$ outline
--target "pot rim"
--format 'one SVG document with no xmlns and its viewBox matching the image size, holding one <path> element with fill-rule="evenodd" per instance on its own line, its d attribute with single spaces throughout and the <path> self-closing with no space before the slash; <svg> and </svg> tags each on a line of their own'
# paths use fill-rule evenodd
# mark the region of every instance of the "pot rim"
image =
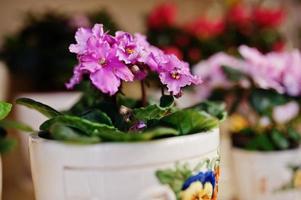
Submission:
<svg viewBox="0 0 301 200">
<path fill-rule="evenodd" d="M 216 153 L 219 147 L 219 129 L 217 128 L 210 131 L 178 137 L 172 137 L 149 141 L 133 142 L 110 142 L 94 144 L 85 144 L 87 145 L 65 143 L 61 141 L 50 140 L 42 138 L 36 135 L 31 135 L 29 138 L 29 146 L 32 159 L 42 156 L 43 160 L 46 153 L 50 157 L 59 157 L 67 163 L 63 165 L 68 166 L 72 163 L 76 163 L 76 166 L 84 166 L 88 165 L 93 166 L 100 166 L 104 168 L 115 168 L 127 166 L 135 167 L 139 166 L 156 165 L 172 162 L 173 163 L 181 160 L 198 159 L 205 155 Z"/>
<path fill-rule="evenodd" d="M 62 141 L 57 140 L 53 140 L 40 137 L 37 133 L 30 134 L 30 138 L 33 143 L 41 143 L 54 144 L 66 146 L 81 146 L 85 147 L 90 146 L 117 146 L 115 145 L 122 146 L 143 145 L 147 144 L 152 145 L 159 145 L 164 143 L 168 143 L 170 145 L 175 145 L 182 142 L 184 139 L 189 140 L 199 139 L 199 137 L 204 138 L 209 135 L 213 135 L 217 133 L 219 133 L 219 127 L 214 128 L 208 131 L 202 132 L 186 135 L 169 137 L 147 141 L 143 141 L 123 142 L 103 142 L 92 144 L 86 144 L 70 143 Z"/>
<path fill-rule="evenodd" d="M 300 152 L 301 154 L 301 148 L 300 146 L 296 148 L 292 149 L 281 150 L 273 151 L 267 151 L 251 150 L 247 150 L 245 149 L 232 146 L 233 147 L 231 147 L 234 152 L 243 153 L 251 155 L 273 155 L 277 154 L 280 155 L 288 153 L 296 152 Z"/>
</svg>

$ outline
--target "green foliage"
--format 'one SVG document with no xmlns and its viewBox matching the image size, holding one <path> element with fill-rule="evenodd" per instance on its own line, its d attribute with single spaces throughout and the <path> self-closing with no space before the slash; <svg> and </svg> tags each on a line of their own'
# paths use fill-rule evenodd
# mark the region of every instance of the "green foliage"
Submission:
<svg viewBox="0 0 301 200">
<path fill-rule="evenodd" d="M 255 89 L 253 89 L 251 94 L 250 97 L 250 104 L 255 110 L 257 112 L 261 115 L 271 116 L 273 109 L 275 106 L 282 105 L 290 101 L 290 97 L 288 97 L 284 95 L 271 90 Z"/>
<path fill-rule="evenodd" d="M 231 67 L 225 66 L 223 66 L 222 69 L 227 78 L 232 81 L 236 82 L 246 78 L 246 75 L 244 74 L 239 70 L 235 69 Z"/>
<path fill-rule="evenodd" d="M 179 131 L 181 135 L 185 135 L 194 133 L 207 131 L 214 128 L 218 126 L 219 121 L 215 118 L 204 112 L 192 109 L 188 109 L 186 110 L 180 110 L 168 115 L 160 120 L 163 124 L 171 127 Z"/>
<path fill-rule="evenodd" d="M 171 113 L 174 104 L 174 100 L 172 96 L 162 96 L 160 100 L 160 105 L 155 104 L 144 107 L 138 108 L 133 109 L 133 115 L 135 119 L 140 120 L 146 121 L 151 120 L 160 119 L 165 116 Z"/>
<path fill-rule="evenodd" d="M 274 128 L 269 129 L 260 131 L 256 130 L 250 128 L 244 129 L 238 133 L 233 134 L 232 137 L 233 145 L 240 148 L 257 151 L 272 151 L 292 149 L 298 147 L 300 142 L 301 138 L 300 134 L 293 128 L 290 127 L 285 130 Z"/>
<path fill-rule="evenodd" d="M 84 142 L 87 142 L 86 137 L 98 138 L 102 141 L 111 141 L 115 142 L 120 141 L 126 142 L 137 141 L 146 141 L 151 140 L 156 138 L 160 138 L 169 136 L 178 135 L 178 131 L 170 128 L 158 127 L 154 129 L 148 130 L 141 133 L 135 133 L 127 132 L 127 133 L 120 131 L 114 127 L 103 124 L 92 122 L 88 120 L 78 117 L 65 115 L 61 115 L 51 119 L 42 124 L 40 128 L 44 131 L 49 131 L 51 135 L 53 133 L 51 130 L 53 126 L 58 126 L 55 124 L 61 124 L 57 127 L 57 133 L 59 133 L 59 137 L 54 138 L 57 139 L 67 139 L 71 137 L 74 139 L 75 131 L 68 130 L 65 136 L 62 130 L 62 126 L 68 127 L 80 131 L 81 134 L 85 136 L 84 138 Z M 76 139 L 81 140 L 82 136 L 72 140 L 75 141 Z"/>
<path fill-rule="evenodd" d="M 33 132 L 34 130 L 29 126 L 25 124 L 19 122 L 8 120 L 4 120 L 0 121 L 0 127 L 7 129 L 15 129 L 26 132 Z"/>
<path fill-rule="evenodd" d="M 0 101 L 0 120 L 2 120 L 10 113 L 12 106 L 11 104 L 4 102 Z"/>
<path fill-rule="evenodd" d="M 104 124 L 111 126 L 113 125 L 111 120 L 107 114 L 98 109 L 94 109 L 96 110 L 92 110 L 85 113 L 81 116 L 84 119 L 86 119 L 93 122 L 96 122 Z"/>
<path fill-rule="evenodd" d="M 180 193 L 182 189 L 182 187 L 186 179 L 187 180 L 191 175 L 192 177 L 192 171 L 187 164 L 182 165 L 178 164 L 177 164 L 175 169 L 158 170 L 156 173 L 156 175 L 161 184 L 167 184 L 175 193 L 178 200 L 180 197 Z"/>
<path fill-rule="evenodd" d="M 222 121 L 226 119 L 227 115 L 227 112 L 225 110 L 225 105 L 224 103 L 209 101 L 204 101 L 190 108 L 196 109 L 200 111 L 204 111 L 208 113 L 213 116 Z"/>
<path fill-rule="evenodd" d="M 49 118 L 54 117 L 62 114 L 49 106 L 33 100 L 28 98 L 20 98 L 16 100 L 16 103 L 27 107 L 31 109 L 37 110 L 39 112 L 45 116 Z"/>
<path fill-rule="evenodd" d="M 49 117 L 50 119 L 46 121 L 40 126 L 41 136 L 47 133 L 45 137 L 58 140 L 81 143 L 94 143 L 102 141 L 105 142 L 109 141 L 114 142 L 123 142 L 146 141 L 161 138 L 174 136 L 191 134 L 209 130 L 218 126 L 218 119 L 205 112 L 206 111 L 221 117 L 223 113 L 222 109 L 215 104 L 203 106 L 193 109 L 176 110 L 174 107 L 174 99 L 170 96 L 163 96 L 160 101 L 160 105 L 153 104 L 145 107 L 137 107 L 141 103 L 121 96 L 117 96 L 115 105 L 110 97 L 101 96 L 99 101 L 90 101 L 88 97 L 84 95 L 80 101 L 76 106 L 76 114 L 72 114 L 74 107 L 69 112 L 61 113 L 50 107 L 30 99 L 18 99 L 17 103 L 36 110 Z M 123 130 L 120 124 L 125 124 L 127 127 L 139 121 L 144 121 L 147 125 L 146 129 L 133 132 L 128 128 Z M 125 105 L 129 106 L 126 120 L 119 112 L 118 108 Z M 86 105 L 89 110 L 83 109 L 82 105 Z"/>
<path fill-rule="evenodd" d="M 81 132 L 69 127 L 64 124 L 59 123 L 55 123 L 51 125 L 49 131 L 50 132 L 53 139 L 58 140 L 77 143 L 90 144 L 97 143 L 101 141 L 99 137 L 90 137 L 82 134 Z"/>
<path fill-rule="evenodd" d="M 29 132 L 33 130 L 29 127 L 23 124 L 13 121 L 6 120 L 4 119 L 10 112 L 12 108 L 12 105 L 8 103 L 0 101 L 0 153 L 5 153 L 13 149 L 16 144 L 16 141 L 12 139 L 6 138 L 6 136 L 7 134 L 5 129 L 13 128 L 16 129 Z"/>
</svg>

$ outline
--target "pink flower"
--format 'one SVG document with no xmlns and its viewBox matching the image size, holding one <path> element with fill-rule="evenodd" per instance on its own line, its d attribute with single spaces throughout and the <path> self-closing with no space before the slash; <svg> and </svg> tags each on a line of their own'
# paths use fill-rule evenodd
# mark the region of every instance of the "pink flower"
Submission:
<svg viewBox="0 0 301 200">
<path fill-rule="evenodd" d="M 281 83 L 281 79 L 284 69 L 286 66 L 286 54 L 271 53 L 264 55 L 256 49 L 245 46 L 239 47 L 239 51 L 242 56 L 246 61 L 247 69 L 248 67 L 248 72 L 251 76 L 256 84 L 261 88 L 266 89 L 273 89 L 280 93 L 284 93 L 284 88 Z"/>
<path fill-rule="evenodd" d="M 73 76 L 67 84 L 66 83 L 67 88 L 72 88 L 82 80 L 83 75 L 88 75 L 93 85 L 101 91 L 110 95 L 114 95 L 117 91 L 122 81 L 126 81 L 141 80 L 145 79 L 149 71 L 152 71 L 158 74 L 163 84 L 167 85 L 168 90 L 175 95 L 179 94 L 183 86 L 200 83 L 200 79 L 192 75 L 189 70 L 188 64 L 181 61 L 175 56 L 166 54 L 161 50 L 149 44 L 146 40 L 145 36 L 138 34 L 132 35 L 129 33 L 118 31 L 114 37 L 104 32 L 102 25 L 96 24 L 91 30 L 80 28 L 76 34 L 76 38 L 77 44 L 70 44 L 70 51 L 77 54 L 79 64 L 75 66 Z"/>
<path fill-rule="evenodd" d="M 177 95 L 181 93 L 181 88 L 186 86 L 189 85 L 194 84 L 196 85 L 201 83 L 203 81 L 196 76 L 191 75 L 188 64 L 179 60 L 175 55 L 169 55 L 168 58 L 169 58 L 168 62 L 161 66 L 161 67 L 159 75 L 161 82 L 167 86 L 169 92 L 172 92 L 173 95 Z"/>
<path fill-rule="evenodd" d="M 199 88 L 198 91 L 198 95 L 201 99 L 205 99 L 209 97 L 212 91 L 217 88 L 228 88 L 232 86 L 234 84 L 229 80 L 228 80 L 223 71 L 222 67 L 225 66 L 244 71 L 246 70 L 244 68 L 245 64 L 243 61 L 232 56 L 230 56 L 224 53 L 217 53 L 209 58 L 209 59 L 200 62 L 194 66 L 193 65 L 194 73 L 197 75 L 203 78 L 204 82 Z"/>
<path fill-rule="evenodd" d="M 137 62 L 137 60 L 140 55 L 140 50 L 141 46 L 137 45 L 136 42 L 131 34 L 125 32 L 119 31 L 117 31 L 115 36 L 118 42 L 117 45 L 117 52 L 116 52 L 119 59 L 123 61 L 127 64 L 134 62 Z"/>
<path fill-rule="evenodd" d="M 165 26 L 170 26 L 174 24 L 175 22 L 176 15 L 177 11 L 177 9 L 175 5 L 170 3 L 164 3 L 166 4 L 162 4 L 154 8 L 148 17 L 148 26 L 151 28 L 161 28 Z"/>
<path fill-rule="evenodd" d="M 294 118 L 298 115 L 300 109 L 298 103 L 297 103 L 293 101 L 283 105 L 277 106 L 273 109 L 273 118 L 277 123 L 284 124 L 288 122 Z"/>
<path fill-rule="evenodd" d="M 247 70 L 249 74 L 257 85 L 261 88 L 266 89 L 273 89 L 280 93 L 285 93 L 291 96 L 301 96 L 301 55 L 300 51 L 296 50 L 289 52 L 273 52 L 263 55 L 256 49 L 245 46 L 241 46 L 239 49 L 240 53 L 246 61 Z"/>
</svg>

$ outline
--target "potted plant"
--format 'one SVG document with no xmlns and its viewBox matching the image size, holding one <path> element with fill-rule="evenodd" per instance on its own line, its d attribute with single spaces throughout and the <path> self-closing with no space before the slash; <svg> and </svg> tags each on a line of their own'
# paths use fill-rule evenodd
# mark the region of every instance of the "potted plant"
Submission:
<svg viewBox="0 0 301 200">
<path fill-rule="evenodd" d="M 221 53 L 214 56 L 207 61 L 208 66 L 212 67 L 205 73 L 199 68 L 199 73 L 204 75 L 204 79 L 216 77 L 216 81 L 207 81 L 207 88 L 211 88 L 210 95 L 212 99 L 224 99 L 227 103 L 230 117 L 228 125 L 231 133 L 234 174 L 236 179 L 237 189 L 237 194 L 239 198 L 248 200 L 255 199 L 301 199 L 300 186 L 299 167 L 301 163 L 299 146 L 301 140 L 299 123 L 300 123 L 301 70 L 300 69 L 301 53 L 297 50 L 281 53 L 273 52 L 263 55 L 258 50 L 245 46 L 240 46 L 239 51 L 242 58 L 238 59 Z M 207 63 L 202 63 L 203 67 Z"/>
<path fill-rule="evenodd" d="M 102 25 L 97 24 L 91 29 L 80 28 L 76 33 L 77 43 L 70 45 L 70 51 L 77 54 L 78 62 L 74 69 L 74 75 L 65 86 L 72 88 L 81 82 L 86 88 L 82 97 L 70 110 L 62 113 L 46 105 L 27 98 L 18 99 L 17 103 L 37 110 L 49 118 L 40 127 L 40 131 L 30 137 L 30 150 L 31 164 L 36 198 L 46 200 L 58 199 L 104 199 L 108 200 L 121 199 L 187 199 L 195 198 L 217 199 L 217 195 L 219 172 L 219 132 L 218 128 L 219 120 L 225 118 L 225 113 L 215 104 L 211 102 L 202 103 L 189 108 L 179 109 L 174 105 L 174 98 L 180 97 L 182 88 L 188 85 L 201 83 L 200 77 L 191 75 L 188 64 L 171 55 L 165 54 L 157 48 L 149 44 L 144 36 L 140 34 L 133 35 L 119 30 L 113 36 L 104 31 Z M 152 74 L 159 78 L 162 91 L 162 96 L 159 104 L 148 101 L 146 91 L 147 78 Z M 141 99 L 137 100 L 126 97 L 121 90 L 123 82 L 132 82 L 139 81 L 141 85 Z"/>
<path fill-rule="evenodd" d="M 55 107 L 60 111 L 68 109 L 80 98 L 81 94 L 77 92 L 66 91 L 63 83 L 67 81 L 72 72 L 72 65 L 76 63 L 76 58 L 66 50 L 68 46 L 73 40 L 73 32 L 80 26 L 89 27 L 92 23 L 101 22 L 107 25 L 107 30 L 116 31 L 116 25 L 111 19 L 109 13 L 104 10 L 100 10 L 89 14 L 77 14 L 69 17 L 53 11 L 49 11 L 43 14 L 29 13 L 24 21 L 24 25 L 19 32 L 6 38 L 0 52 L 0 57 L 6 64 L 11 73 L 11 90 L 15 99 L 24 96 L 44 102 L 51 106 Z M 15 114 L 18 121 L 25 123 L 38 130 L 39 124 L 46 119 L 41 115 L 19 106 L 15 106 Z M 20 132 L 21 143 L 29 174 L 30 168 L 29 164 L 28 145 L 28 135 Z"/>
</svg>

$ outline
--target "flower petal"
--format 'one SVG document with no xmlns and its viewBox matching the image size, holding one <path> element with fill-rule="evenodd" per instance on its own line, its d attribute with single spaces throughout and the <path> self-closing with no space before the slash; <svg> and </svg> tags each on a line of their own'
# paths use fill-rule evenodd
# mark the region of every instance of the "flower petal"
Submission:
<svg viewBox="0 0 301 200">
<path fill-rule="evenodd" d="M 95 86 L 104 93 L 109 93 L 107 94 L 114 95 L 118 90 L 119 85 L 120 87 L 120 80 L 116 77 L 112 71 L 108 70 L 105 68 L 100 68 L 95 72 L 90 74 L 90 78 L 94 86 Z"/>
</svg>

